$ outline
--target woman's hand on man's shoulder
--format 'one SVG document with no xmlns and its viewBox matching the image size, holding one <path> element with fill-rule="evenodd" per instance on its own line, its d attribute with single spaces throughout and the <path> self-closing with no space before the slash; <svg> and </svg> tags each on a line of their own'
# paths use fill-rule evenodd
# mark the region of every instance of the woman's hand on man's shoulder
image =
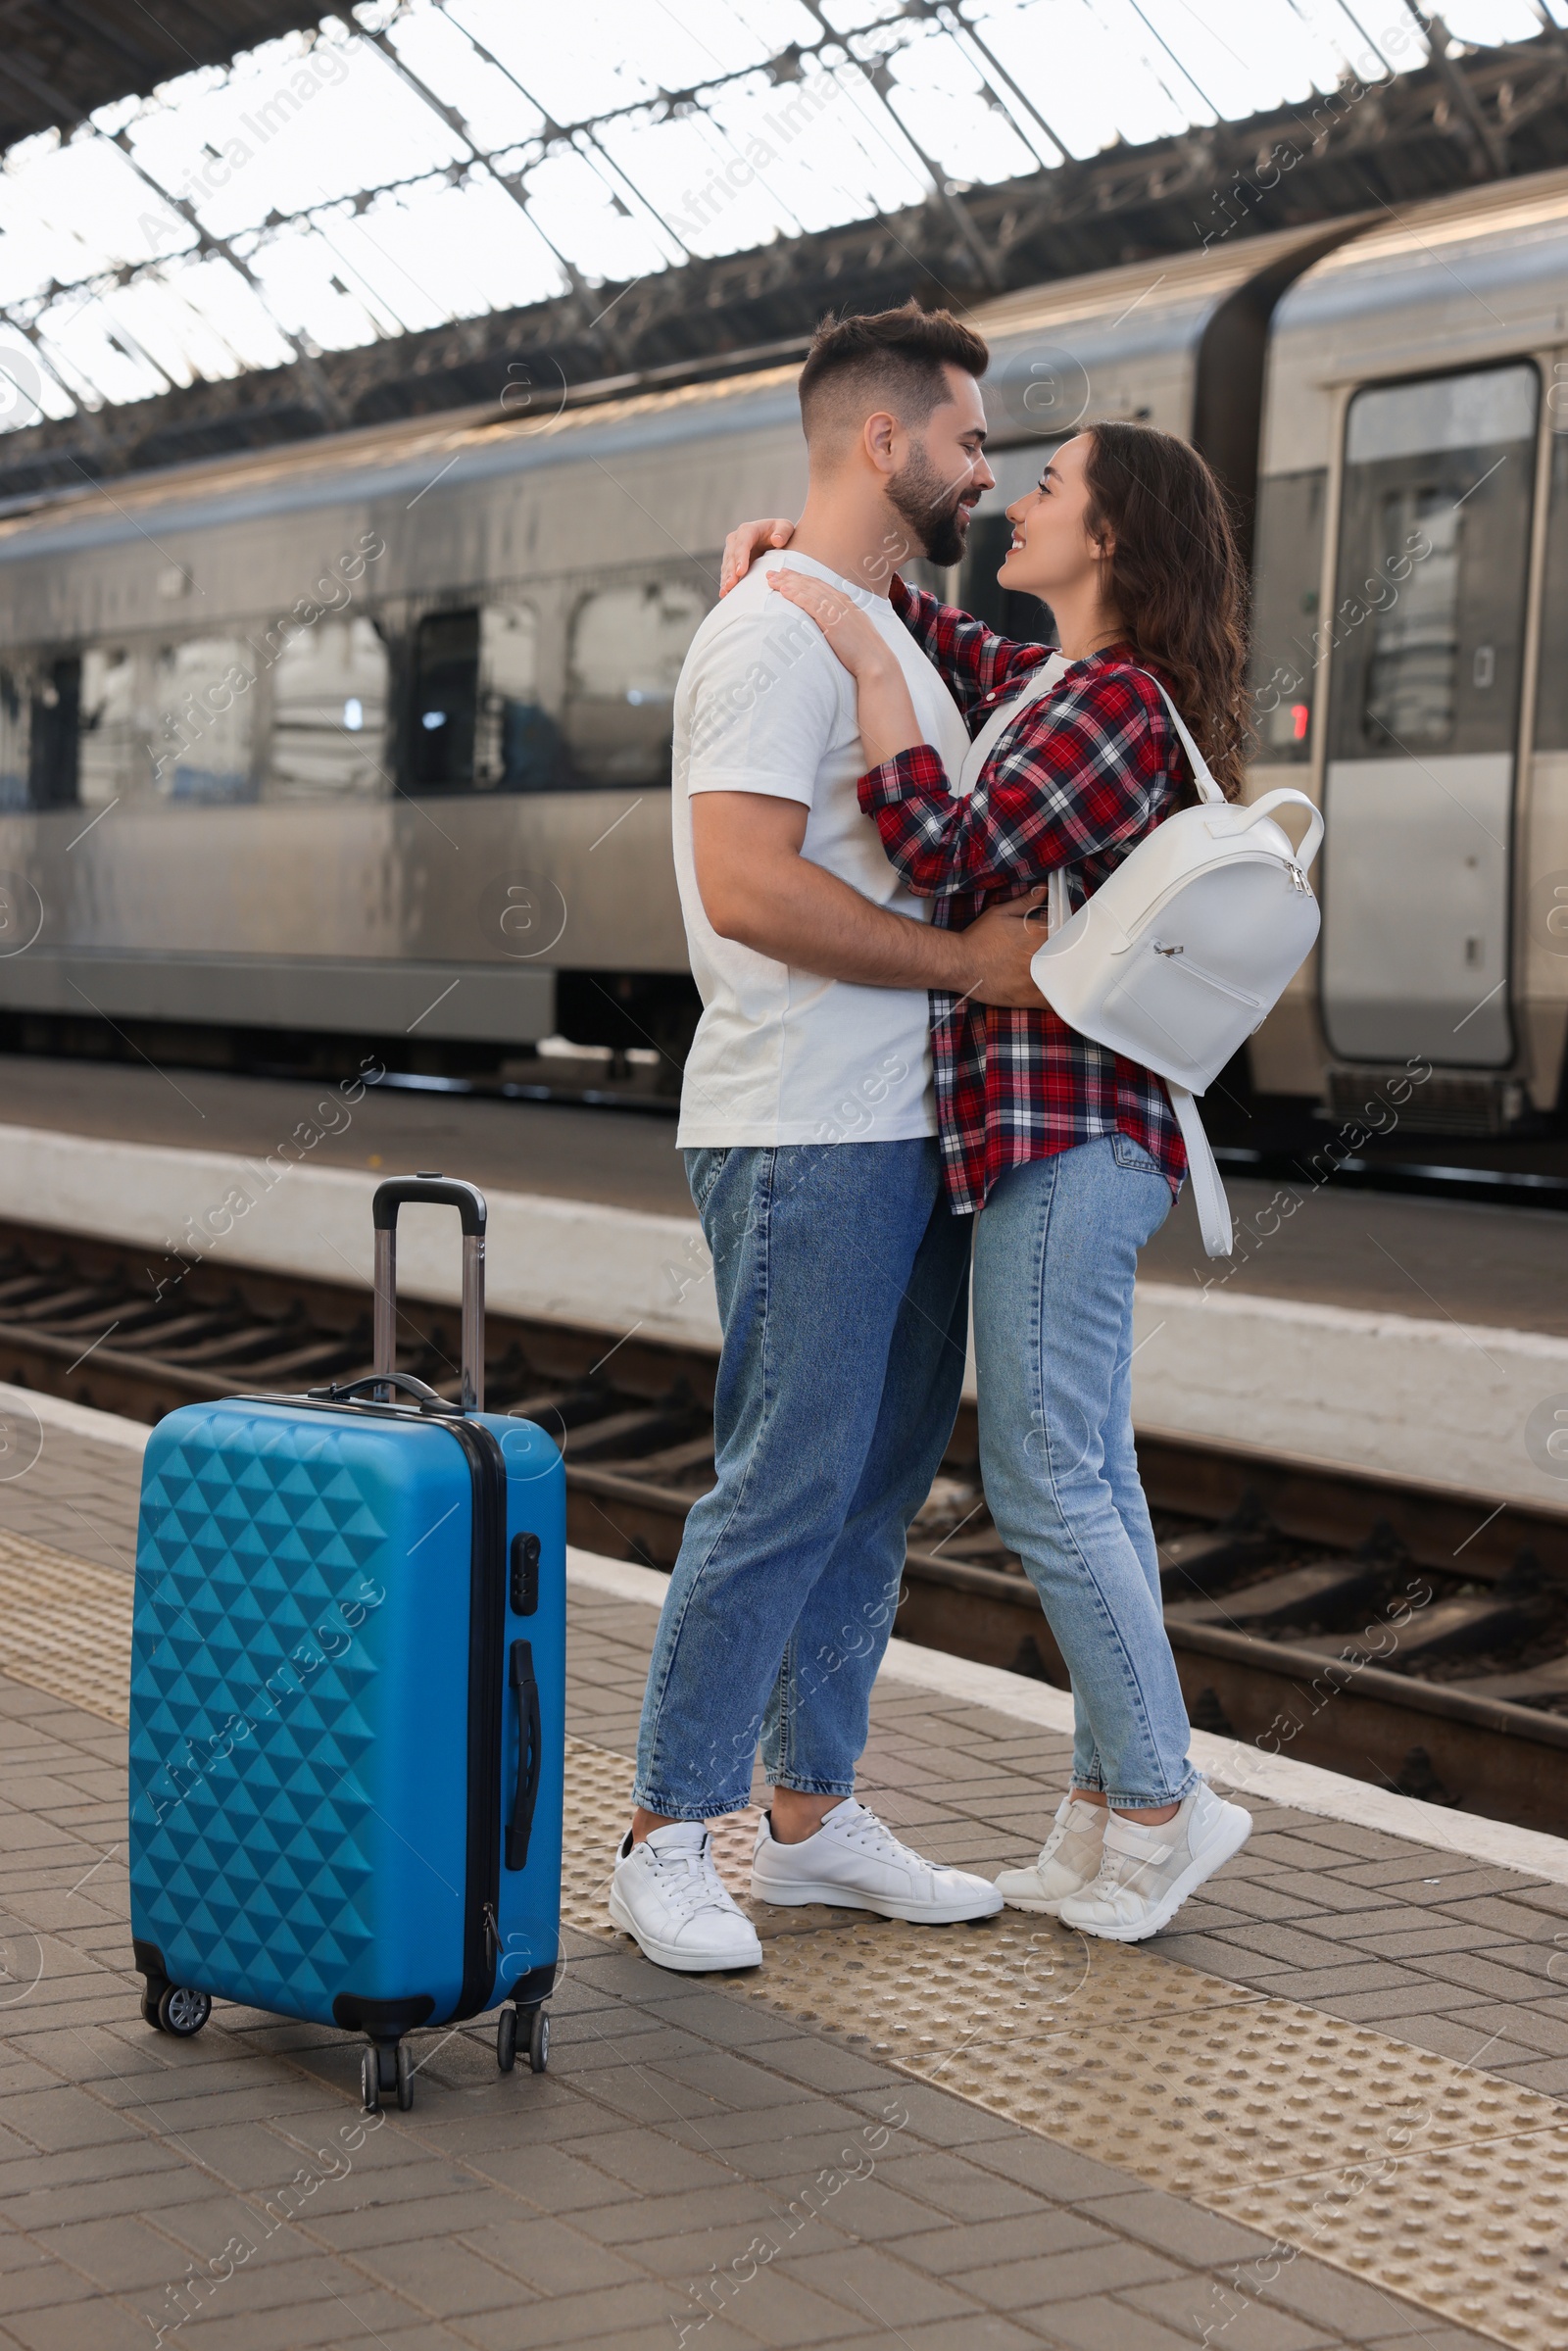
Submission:
<svg viewBox="0 0 1568 2351">
<path fill-rule="evenodd" d="M 779 550 L 789 546 L 794 534 L 795 522 L 789 518 L 775 517 L 747 521 L 730 531 L 725 542 L 721 564 L 719 594 L 721 599 L 746 576 L 757 556 L 766 550 Z"/>
</svg>

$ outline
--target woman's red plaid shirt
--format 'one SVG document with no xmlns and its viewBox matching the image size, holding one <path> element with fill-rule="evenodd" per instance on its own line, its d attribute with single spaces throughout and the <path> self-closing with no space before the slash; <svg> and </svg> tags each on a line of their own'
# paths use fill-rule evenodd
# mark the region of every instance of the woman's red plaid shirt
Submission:
<svg viewBox="0 0 1568 2351">
<path fill-rule="evenodd" d="M 997 900 L 1012 898 L 1065 866 L 1071 905 L 1081 905 L 1139 841 L 1191 794 L 1184 759 L 1156 686 L 1118 646 L 1072 665 L 1056 688 L 1031 704 L 1000 737 L 971 795 L 957 798 L 936 750 L 920 744 L 871 770 L 858 781 L 860 807 L 876 823 L 889 857 L 913 892 L 933 898 L 936 923 L 960 930 Z M 1186 1171 L 1185 1151 L 1162 1080 L 1073 1031 L 1051 1009 L 1011 1011 L 933 993 L 932 1029 L 943 1165 L 951 1203 L 959 1213 L 980 1209 L 995 1182 L 1010 1168 L 1119 1130 L 1146 1150 L 1176 1190 Z M 1002 638 L 968 615 L 894 578 L 892 605 L 949 685 L 972 735 L 1022 684 L 1051 649 Z"/>
</svg>

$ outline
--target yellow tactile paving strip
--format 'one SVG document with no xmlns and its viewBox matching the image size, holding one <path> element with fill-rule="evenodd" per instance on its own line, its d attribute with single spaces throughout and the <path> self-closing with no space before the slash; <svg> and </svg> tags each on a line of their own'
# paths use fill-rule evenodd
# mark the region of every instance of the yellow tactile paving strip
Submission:
<svg viewBox="0 0 1568 2351">
<path fill-rule="evenodd" d="M 1125 1947 L 1089 1942 L 1047 1922 L 1007 1913 L 976 1927 L 936 1932 L 818 1910 L 783 1912 L 755 1912 L 768 1948 L 764 1971 L 730 1987 L 812 2025 L 853 2035 L 884 2060 L 1028 2128 L 1390 2289 L 1432 2312 L 1505 2345 L 1568 2351 L 1568 2297 L 1558 2245 L 1568 2199 L 1568 2125 L 1555 2101 L 1379 2034 Z M 24 1538 L 0 1534 L 0 1671 L 122 1726 L 127 1721 L 131 1580 Z M 604 1893 L 611 1858 L 627 1817 L 633 1767 L 623 1756 L 568 1739 L 564 1916 L 574 1928 L 607 1933 Z M 714 1829 L 720 1867 L 744 1899 L 756 1814 L 737 1814 Z"/>
<path fill-rule="evenodd" d="M 0 1672 L 121 1726 L 127 1725 L 133 1582 L 127 1574 L 85 1561 L 27 1538 L 0 1532 Z"/>
<path fill-rule="evenodd" d="M 764 1970 L 733 1986 L 802 2022 L 858 2036 L 871 2053 L 1049 2137 L 1385 2287 L 1473 2331 L 1535 2351 L 1568 2351 L 1568 2301 L 1557 2245 L 1568 2198 L 1568 2124 L 1554 2100 L 1294 2003 L 1264 1997 L 1133 1947 L 1091 1942 L 1049 1922 L 1008 1912 L 975 1927 L 939 1932 L 817 1911 L 787 1913 L 752 1909 L 768 1945 Z M 572 1926 L 604 1931 L 607 1866 L 627 1816 L 632 1767 L 620 1756 L 568 1740 L 565 1914 Z M 743 1900 L 755 1816 L 735 1815 L 715 1836 L 721 1869 Z"/>
</svg>

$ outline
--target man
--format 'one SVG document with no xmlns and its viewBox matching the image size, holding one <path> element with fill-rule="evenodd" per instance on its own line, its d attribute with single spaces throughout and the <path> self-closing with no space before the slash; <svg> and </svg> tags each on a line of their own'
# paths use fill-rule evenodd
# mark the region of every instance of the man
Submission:
<svg viewBox="0 0 1568 2351">
<path fill-rule="evenodd" d="M 958 933 L 929 927 L 857 808 L 856 781 L 864 768 L 853 684 L 813 624 L 772 590 L 760 564 L 701 624 L 674 703 L 674 852 L 694 972 L 706 1005 L 686 1069 L 678 1139 L 711 1255 L 724 1341 L 715 1396 L 716 1488 L 692 1508 L 659 1626 L 644 1704 L 633 1820 L 613 1866 L 610 1915 L 657 1962 L 688 1972 L 758 1965 L 761 1944 L 713 1869 L 705 1822 L 747 1803 L 759 1739 L 773 1800 L 757 1838 L 751 1891 L 769 1903 L 832 1902 L 934 1924 L 990 1915 L 1002 1902 L 989 1881 L 924 1863 L 853 1797 L 855 1768 L 867 1735 L 869 1695 L 897 1606 L 908 1522 L 926 1495 L 955 1423 L 966 1351 L 968 1229 L 945 1204 L 936 1141 L 926 990 L 941 989 L 1001 1004 L 1034 1004 L 1022 901 Z M 810 489 L 788 550 L 774 561 L 832 580 L 867 607 L 904 665 L 922 726 L 956 774 L 969 738 L 948 689 L 890 610 L 887 580 L 901 558 L 957 561 L 972 506 L 995 481 L 983 459 L 985 344 L 955 318 L 913 307 L 823 324 L 799 378 Z"/>
</svg>

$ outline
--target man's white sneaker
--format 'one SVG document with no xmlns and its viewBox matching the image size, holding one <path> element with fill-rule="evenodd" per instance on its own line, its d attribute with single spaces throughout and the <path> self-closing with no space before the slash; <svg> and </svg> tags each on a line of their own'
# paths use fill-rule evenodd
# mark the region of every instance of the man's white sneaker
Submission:
<svg viewBox="0 0 1568 2351">
<path fill-rule="evenodd" d="M 752 1925 L 724 1886 L 713 1863 L 708 1830 L 700 1823 L 672 1822 L 634 1845 L 629 1830 L 617 1853 L 609 1893 L 609 1912 L 614 1925 L 635 1939 L 646 1956 L 664 1967 L 683 1972 L 708 1972 L 758 1966 L 762 1960 L 761 1944 Z"/>
<path fill-rule="evenodd" d="M 753 1862 L 752 1897 L 785 1907 L 820 1903 L 867 1910 L 886 1917 L 932 1925 L 969 1921 L 992 1915 L 1002 1907 L 1002 1896 L 990 1881 L 958 1870 L 931 1865 L 897 1839 L 883 1823 L 852 1797 L 835 1806 L 812 1836 L 790 1845 L 774 1839 L 766 1813 L 760 1825 Z"/>
<path fill-rule="evenodd" d="M 1055 1916 L 1061 1899 L 1086 1889 L 1099 1875 L 1107 1820 L 1107 1806 L 1088 1803 L 1069 1791 L 1057 1809 L 1054 1824 L 1034 1865 L 1000 1873 L 995 1885 L 1008 1906 L 1029 1912 Z"/>
<path fill-rule="evenodd" d="M 1093 1885 L 1061 1901 L 1056 1914 L 1062 1924 L 1102 1938 L 1128 1942 L 1147 1938 L 1167 1925 L 1187 1896 L 1245 1845 L 1253 1822 L 1246 1808 L 1223 1801 L 1201 1781 L 1168 1822 L 1149 1827 L 1113 1813 L 1105 1832 L 1101 1871 Z"/>
</svg>

